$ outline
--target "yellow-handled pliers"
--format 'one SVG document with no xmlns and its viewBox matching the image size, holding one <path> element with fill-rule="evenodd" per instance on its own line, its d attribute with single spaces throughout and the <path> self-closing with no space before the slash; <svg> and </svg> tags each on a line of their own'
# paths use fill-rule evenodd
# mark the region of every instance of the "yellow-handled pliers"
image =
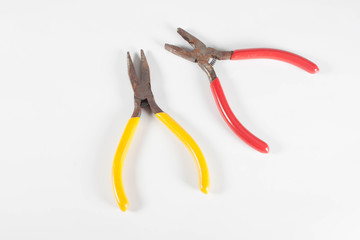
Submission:
<svg viewBox="0 0 360 240">
<path fill-rule="evenodd" d="M 137 77 L 134 66 L 129 53 L 127 55 L 128 72 L 134 93 L 135 104 L 133 113 L 127 124 L 117 149 L 115 155 L 112 168 L 112 182 L 114 195 L 119 206 L 122 211 L 126 211 L 129 205 L 124 189 L 122 179 L 122 175 L 125 157 L 139 121 L 141 113 L 141 108 L 149 107 L 152 113 L 172 131 L 185 145 L 193 155 L 198 170 L 200 190 L 206 194 L 209 188 L 209 175 L 207 165 L 204 157 L 199 147 L 190 135 L 173 119 L 166 113 L 162 111 L 156 103 L 151 89 L 150 80 L 150 73 L 148 64 L 143 50 L 141 50 L 141 72 L 140 79 Z"/>
</svg>

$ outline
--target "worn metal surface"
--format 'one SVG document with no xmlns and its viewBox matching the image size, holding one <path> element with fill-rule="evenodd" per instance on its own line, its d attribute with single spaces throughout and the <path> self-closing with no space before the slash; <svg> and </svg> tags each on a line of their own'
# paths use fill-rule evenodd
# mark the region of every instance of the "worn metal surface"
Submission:
<svg viewBox="0 0 360 240">
<path fill-rule="evenodd" d="M 212 66 L 216 60 L 230 60 L 233 52 L 231 51 L 219 51 L 213 48 L 206 47 L 206 45 L 198 39 L 189 33 L 182 29 L 178 27 L 177 32 L 195 49 L 189 50 L 176 46 L 169 44 L 165 44 L 165 49 L 174 54 L 188 60 L 192 62 L 198 63 L 201 68 L 207 75 L 210 81 L 210 82 L 217 78 L 216 74 Z"/>
<path fill-rule="evenodd" d="M 127 52 L 127 57 L 128 73 L 134 92 L 134 111 L 131 117 L 139 117 L 141 114 L 141 108 L 149 107 L 154 114 L 158 113 L 162 111 L 156 103 L 153 94 L 151 90 L 150 77 L 150 72 L 148 64 L 143 50 L 141 50 L 141 57 L 140 80 L 138 77 L 135 70 L 134 65 L 130 56 L 129 52 Z"/>
</svg>

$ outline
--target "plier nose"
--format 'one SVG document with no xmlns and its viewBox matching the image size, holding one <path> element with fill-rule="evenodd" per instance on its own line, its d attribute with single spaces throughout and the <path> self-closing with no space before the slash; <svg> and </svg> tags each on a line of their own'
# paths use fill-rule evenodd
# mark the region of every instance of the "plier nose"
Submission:
<svg viewBox="0 0 360 240">
<path fill-rule="evenodd" d="M 315 73 L 319 71 L 319 69 L 316 64 L 296 54 L 281 50 L 276 49 L 264 48 L 242 49 L 233 51 L 219 51 L 213 48 L 209 48 L 197 38 L 184 30 L 178 27 L 177 32 L 193 47 L 193 51 L 169 44 L 165 44 L 165 49 L 174 54 L 185 59 L 198 64 L 204 71 L 207 75 L 209 79 L 212 92 L 219 110 L 224 120 L 237 136 L 253 148 L 263 153 L 269 153 L 269 146 L 263 141 L 255 136 L 244 127 L 236 117 L 232 111 L 227 101 L 218 77 L 215 72 L 213 66 L 217 60 L 231 60 L 254 59 L 271 59 L 278 60 L 292 64 L 310 73 Z"/>
<path fill-rule="evenodd" d="M 141 51 L 140 74 L 140 79 L 137 75 L 130 55 L 127 51 L 127 59 L 128 73 L 130 80 L 134 93 L 134 102 L 135 100 L 134 111 L 132 117 L 140 117 L 141 113 L 141 108 L 150 107 L 151 111 L 155 114 L 163 111 L 160 108 L 156 103 L 151 89 L 150 78 L 150 72 L 146 57 L 142 49 Z"/>
</svg>

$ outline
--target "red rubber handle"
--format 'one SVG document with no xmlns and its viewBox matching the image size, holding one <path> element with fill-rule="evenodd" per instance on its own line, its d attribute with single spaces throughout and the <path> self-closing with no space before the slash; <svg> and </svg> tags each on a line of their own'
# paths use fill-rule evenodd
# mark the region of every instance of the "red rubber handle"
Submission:
<svg viewBox="0 0 360 240">
<path fill-rule="evenodd" d="M 255 149 L 263 153 L 269 153 L 269 148 L 267 144 L 255 136 L 251 133 L 241 124 L 232 111 L 227 101 L 222 88 L 220 82 L 218 78 L 217 78 L 211 82 L 211 89 L 216 102 L 218 108 L 224 119 L 228 125 L 242 140 Z"/>
<path fill-rule="evenodd" d="M 252 59 L 271 59 L 283 61 L 296 66 L 308 72 L 313 74 L 319 71 L 318 66 L 314 63 L 296 54 L 281 50 L 265 48 L 254 48 L 252 49 L 247 49 L 235 50 L 231 56 L 231 60 Z"/>
</svg>

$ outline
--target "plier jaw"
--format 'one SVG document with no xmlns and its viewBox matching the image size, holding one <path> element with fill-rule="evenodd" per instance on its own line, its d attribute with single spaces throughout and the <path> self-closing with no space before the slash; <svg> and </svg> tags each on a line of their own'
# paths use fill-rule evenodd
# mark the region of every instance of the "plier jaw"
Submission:
<svg viewBox="0 0 360 240">
<path fill-rule="evenodd" d="M 216 59 L 215 55 L 212 53 L 207 53 L 209 52 L 207 48 L 203 49 L 196 49 L 193 51 L 169 44 L 165 44 L 165 49 L 174 54 L 187 60 L 198 64 L 202 70 L 206 73 L 209 78 L 210 82 L 216 78 L 216 74 L 210 62 L 208 61 L 211 59 Z"/>
<path fill-rule="evenodd" d="M 176 46 L 169 44 L 165 44 L 165 49 L 174 54 L 192 62 L 198 63 L 200 67 L 207 75 L 210 81 L 211 82 L 217 78 L 216 74 L 212 66 L 216 60 L 230 60 L 232 53 L 232 51 L 219 51 L 213 48 L 209 48 L 202 42 L 197 38 L 181 28 L 178 28 L 177 31 L 183 38 L 185 40 L 193 47 L 193 50 L 189 50 Z"/>
<path fill-rule="evenodd" d="M 197 60 L 193 54 L 191 50 L 189 50 L 173 45 L 169 44 L 165 44 L 165 49 L 172 53 L 189 61 L 193 62 L 197 62 Z"/>
<path fill-rule="evenodd" d="M 151 89 L 150 78 L 150 71 L 145 54 L 142 49 L 141 52 L 140 75 L 140 78 L 137 76 L 134 65 L 129 52 L 127 52 L 127 57 L 128 73 L 132 87 L 134 91 L 134 111 L 131 117 L 139 117 L 141 114 L 141 108 L 145 108 L 150 107 L 151 111 L 155 114 L 163 111 L 160 108 L 156 103 Z"/>
</svg>

